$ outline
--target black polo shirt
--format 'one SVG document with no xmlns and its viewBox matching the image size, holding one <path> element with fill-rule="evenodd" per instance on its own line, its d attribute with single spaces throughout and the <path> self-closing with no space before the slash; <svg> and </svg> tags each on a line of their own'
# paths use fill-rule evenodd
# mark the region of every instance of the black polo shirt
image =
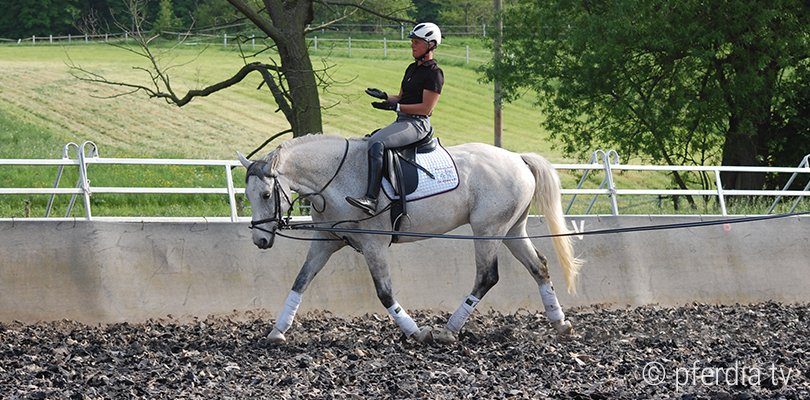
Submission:
<svg viewBox="0 0 810 400">
<path fill-rule="evenodd" d="M 400 104 L 418 104 L 423 102 L 423 90 L 429 90 L 440 94 L 444 81 L 443 72 L 434 60 L 429 60 L 420 65 L 416 62 L 409 65 L 406 70 L 401 84 L 402 96 L 400 100 Z"/>
</svg>

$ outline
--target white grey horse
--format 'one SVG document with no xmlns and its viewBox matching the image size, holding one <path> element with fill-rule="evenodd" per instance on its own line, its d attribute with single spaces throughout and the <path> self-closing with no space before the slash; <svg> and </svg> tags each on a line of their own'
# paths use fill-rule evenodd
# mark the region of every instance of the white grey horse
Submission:
<svg viewBox="0 0 810 400">
<path fill-rule="evenodd" d="M 542 211 L 551 234 L 567 233 L 561 203 L 559 176 L 549 162 L 537 154 L 518 154 L 488 145 L 475 143 L 449 147 L 449 152 L 457 165 L 460 183 L 457 189 L 440 195 L 410 202 L 408 231 L 440 234 L 469 223 L 475 236 L 527 236 L 526 227 L 530 204 L 534 202 Z M 251 162 L 238 153 L 241 163 L 247 168 L 246 195 L 252 206 L 253 243 L 261 249 L 272 247 L 281 217 L 289 211 L 291 191 L 311 195 L 313 222 L 348 220 L 359 221 L 340 225 L 340 227 L 382 230 L 392 230 L 388 211 L 369 219 L 360 209 L 350 206 L 343 198 L 364 193 L 367 164 L 366 141 L 325 135 L 309 135 L 285 142 L 260 161 Z M 454 340 L 476 305 L 498 281 L 497 249 L 502 242 L 495 240 L 475 240 L 476 278 L 471 292 L 449 319 L 445 329 L 420 328 L 394 298 L 387 257 L 391 236 L 362 233 L 340 233 L 346 240 L 318 240 L 311 243 L 307 256 L 268 339 L 274 343 L 285 342 L 285 332 L 290 328 L 304 292 L 334 252 L 348 244 L 362 252 L 370 271 L 379 299 L 404 334 L 421 342 Z M 529 239 L 503 241 L 512 254 L 524 265 L 538 286 L 546 314 L 559 334 L 571 334 L 572 326 L 565 318 L 551 283 L 546 258 L 538 252 Z M 553 237 L 553 243 L 570 292 L 575 290 L 575 280 L 582 261 L 574 257 L 570 237 Z M 315 232 L 313 239 L 337 239 L 333 232 Z M 389 201 L 382 195 L 377 210 L 382 210 Z M 422 240 L 416 237 L 400 237 L 400 242 Z"/>
</svg>

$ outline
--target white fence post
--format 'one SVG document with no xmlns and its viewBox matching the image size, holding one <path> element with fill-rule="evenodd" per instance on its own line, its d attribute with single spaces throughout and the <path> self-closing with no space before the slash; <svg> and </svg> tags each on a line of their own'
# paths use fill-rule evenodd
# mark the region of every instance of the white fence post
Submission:
<svg viewBox="0 0 810 400">
<path fill-rule="evenodd" d="M 86 33 L 85 35 L 85 43 L 88 43 L 89 41 L 88 35 Z"/>
<path fill-rule="evenodd" d="M 718 199 L 721 209 L 721 214 L 726 217 L 727 214 L 727 210 L 724 197 L 722 184 L 720 172 L 718 169 L 715 169 L 715 183 L 718 195 Z"/>
<path fill-rule="evenodd" d="M 227 33 L 224 33 L 223 36 L 223 47 L 227 47 Z"/>
<path fill-rule="evenodd" d="M 105 42 L 106 42 L 110 41 L 107 39 L 109 39 L 108 35 L 110 34 L 106 33 L 105 34 Z"/>
<path fill-rule="evenodd" d="M 71 43 L 72 41 L 72 35 L 70 34 L 68 34 L 68 43 Z"/>
<path fill-rule="evenodd" d="M 124 34 L 124 42 L 126 43 L 128 40 L 128 31 L 125 31 Z"/>
<path fill-rule="evenodd" d="M 53 42 L 53 36 L 51 33 L 49 36 L 49 43 L 52 44 Z"/>
<path fill-rule="evenodd" d="M 36 37 L 34 34 L 32 37 L 32 44 L 35 44 L 36 42 Z"/>
<path fill-rule="evenodd" d="M 384 36 L 383 40 L 384 50 L 384 58 L 387 58 L 387 40 Z"/>
<path fill-rule="evenodd" d="M 255 35 L 251 35 L 251 40 L 252 50 L 255 50 Z"/>
<path fill-rule="evenodd" d="M 227 188 L 229 200 L 230 212 L 231 222 L 238 222 L 238 211 L 236 205 L 235 191 L 233 182 L 233 178 L 231 168 L 228 164 L 225 167 L 226 170 Z"/>
<path fill-rule="evenodd" d="M 318 37 L 316 36 L 314 36 L 314 50 L 318 50 Z"/>
</svg>

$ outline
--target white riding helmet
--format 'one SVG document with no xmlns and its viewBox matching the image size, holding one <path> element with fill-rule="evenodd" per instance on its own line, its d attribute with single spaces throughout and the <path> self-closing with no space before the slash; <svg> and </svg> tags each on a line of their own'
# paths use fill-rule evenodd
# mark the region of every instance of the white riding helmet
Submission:
<svg viewBox="0 0 810 400">
<path fill-rule="evenodd" d="M 435 46 L 441 44 L 442 37 L 441 36 L 441 32 L 439 28 L 436 24 L 428 22 L 420 23 L 415 26 L 408 35 L 408 38 L 419 38 L 424 40 L 428 42 L 435 42 Z"/>
</svg>

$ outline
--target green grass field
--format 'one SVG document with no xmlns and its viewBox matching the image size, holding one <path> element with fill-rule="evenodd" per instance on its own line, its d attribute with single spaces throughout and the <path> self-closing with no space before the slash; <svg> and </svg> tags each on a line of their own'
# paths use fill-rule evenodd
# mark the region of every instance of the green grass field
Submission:
<svg viewBox="0 0 810 400">
<path fill-rule="evenodd" d="M 0 46 L 0 158 L 60 158 L 64 143 L 91 140 L 98 145 L 101 157 L 233 159 L 237 150 L 247 154 L 272 135 L 288 127 L 266 90 L 256 90 L 260 76 L 252 76 L 237 86 L 178 108 L 140 93 L 111 98 L 122 91 L 116 88 L 82 82 L 69 74 L 69 61 L 114 80 L 148 84 L 148 76 L 133 67 L 145 66 L 146 60 L 126 51 L 104 44 Z M 324 132 L 348 137 L 361 136 L 392 121 L 393 113 L 375 110 L 368 104 L 373 100 L 362 92 L 367 86 L 395 92 L 405 66 L 410 62 L 409 53 L 403 44 L 389 43 L 388 57 L 384 58 L 379 43 L 354 41 L 350 58 L 345 43 L 321 41 L 312 56 L 315 66 L 327 66 L 334 83 L 322 92 Z M 451 40 L 436 54 L 447 79 L 440 103 L 431 119 L 437 134 L 445 145 L 473 142 L 492 143 L 492 85 L 480 81 L 481 75 L 475 70 L 488 51 L 480 42 L 468 39 Z M 165 45 L 157 48 L 163 66 L 182 65 L 171 70 L 172 82 L 179 93 L 229 78 L 243 63 L 234 47 L 224 48 L 220 45 L 187 44 L 173 49 Z M 226 196 L 152 195 L 95 195 L 92 205 L 94 215 L 156 216 L 229 215 Z M 89 173 L 93 186 L 224 187 L 224 173 L 217 167 L 127 167 L 94 165 Z M 542 118 L 529 97 L 504 106 L 503 147 L 517 152 L 537 152 L 558 163 L 584 162 L 584 159 L 567 158 L 553 149 L 549 136 L 540 125 Z M 1 167 L 0 187 L 52 187 L 57 167 Z M 43 216 L 48 196 L 0 196 L 0 217 L 21 217 L 27 213 L 24 202 L 30 202 L 30 216 Z M 661 174 L 624 173 L 616 181 L 623 188 L 668 188 L 670 179 Z M 673 212 L 665 200 L 663 207 L 643 205 L 642 213 Z M 565 188 L 575 186 L 579 173 L 562 173 Z M 73 187 L 76 179 L 76 171 L 67 171 L 60 187 Z M 58 196 L 55 215 L 63 214 L 69 195 Z M 600 200 L 592 213 L 608 213 L 607 201 Z M 463 62 L 467 45 L 471 48 L 471 64 Z M 597 187 L 602 175 L 590 179 L 587 187 Z M 590 198 L 581 200 L 572 212 L 585 208 Z M 269 145 L 263 153 L 270 150 L 286 136 Z M 82 215 L 81 201 L 73 215 Z M 632 203 L 626 203 L 628 212 L 635 212 Z M 446 63 L 442 56 L 443 48 L 447 51 Z M 635 203 L 656 203 L 650 199 Z M 709 208 L 694 212 L 715 212 Z M 238 171 L 234 181 L 241 182 Z"/>
</svg>

